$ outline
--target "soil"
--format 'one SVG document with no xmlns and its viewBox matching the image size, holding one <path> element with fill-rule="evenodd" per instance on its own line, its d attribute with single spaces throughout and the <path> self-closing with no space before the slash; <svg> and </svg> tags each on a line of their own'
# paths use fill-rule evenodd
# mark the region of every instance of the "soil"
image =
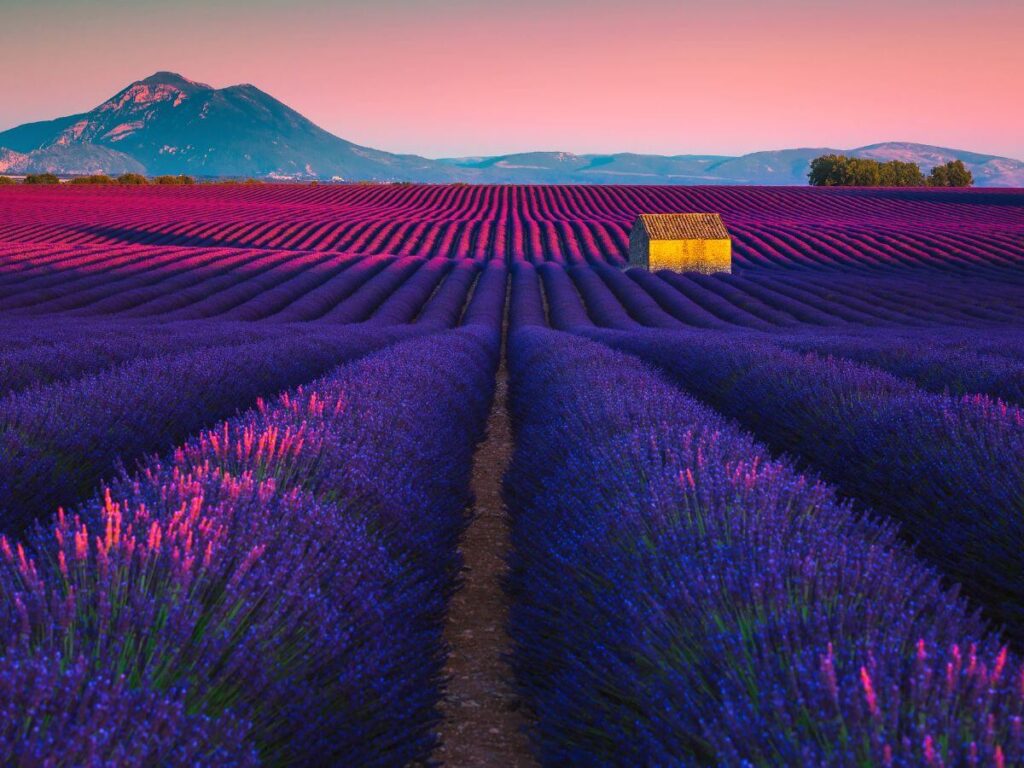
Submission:
<svg viewBox="0 0 1024 768">
<path fill-rule="evenodd" d="M 498 373 L 495 397 L 487 427 L 487 438 L 479 445 L 474 460 L 472 486 L 475 497 L 474 515 L 459 544 L 465 561 L 464 584 L 451 600 L 445 633 L 451 649 L 446 667 L 449 683 L 441 708 L 444 719 L 440 727 L 440 744 L 435 755 L 444 767 L 457 768 L 472 766 L 535 767 L 525 730 L 528 718 L 514 690 L 511 671 L 505 659 L 512 646 L 505 630 L 509 605 L 501 584 L 506 568 L 505 558 L 510 545 L 508 519 L 500 494 L 502 478 L 512 456 L 512 437 L 507 410 L 507 375 L 503 367 Z"/>
</svg>

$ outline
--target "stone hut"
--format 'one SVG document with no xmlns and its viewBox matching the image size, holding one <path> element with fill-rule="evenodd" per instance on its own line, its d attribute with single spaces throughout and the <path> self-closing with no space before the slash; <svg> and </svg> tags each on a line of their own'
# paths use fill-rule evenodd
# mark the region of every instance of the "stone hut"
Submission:
<svg viewBox="0 0 1024 768">
<path fill-rule="evenodd" d="M 705 273 L 731 272 L 731 238 L 719 214 L 713 213 L 674 213 L 670 214 L 640 214 L 634 223 L 630 233 L 629 266 L 653 270 L 666 269 L 681 272 L 691 271 Z"/>
</svg>

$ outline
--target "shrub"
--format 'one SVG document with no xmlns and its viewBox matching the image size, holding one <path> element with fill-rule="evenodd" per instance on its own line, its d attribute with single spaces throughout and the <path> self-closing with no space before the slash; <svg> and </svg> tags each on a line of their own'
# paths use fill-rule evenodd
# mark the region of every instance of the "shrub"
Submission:
<svg viewBox="0 0 1024 768">
<path fill-rule="evenodd" d="M 70 184 L 81 185 L 92 185 L 109 184 L 114 183 L 114 179 L 104 174 L 96 174 L 92 175 L 77 177 L 70 180 Z"/>
<path fill-rule="evenodd" d="M 48 185 L 59 184 L 60 180 L 55 174 L 49 173 L 44 173 L 40 174 L 30 174 L 25 177 L 23 183 L 28 184 Z"/>
<path fill-rule="evenodd" d="M 164 175 L 158 176 L 153 179 L 153 183 L 160 185 L 192 185 L 196 182 L 193 177 L 182 174 L 183 175 Z"/>
<path fill-rule="evenodd" d="M 117 183 L 123 185 L 145 185 L 149 183 L 144 175 L 135 173 L 127 173 L 120 175 L 117 179 Z"/>
</svg>

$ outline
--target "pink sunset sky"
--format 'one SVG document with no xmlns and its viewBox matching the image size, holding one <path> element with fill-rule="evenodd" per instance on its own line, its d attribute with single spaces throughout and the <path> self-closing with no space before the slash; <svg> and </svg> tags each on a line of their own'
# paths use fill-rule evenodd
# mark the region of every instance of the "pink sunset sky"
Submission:
<svg viewBox="0 0 1024 768">
<path fill-rule="evenodd" d="M 885 140 L 914 141 L 1024 158 L 1024 8 L 1023 0 L 866 0 L 858 3 L 835 0 L 723 0 L 698 3 L 685 0 L 520 0 L 513 2 L 458 0 L 298 0 L 288 3 L 266 0 L 157 3 L 149 0 L 0 0 L 0 128 L 90 109 L 132 81 L 168 69 L 217 87 L 249 81 L 339 136 L 369 146 L 436 157 L 544 150 L 730 154 L 798 146 L 852 147 Z"/>
</svg>

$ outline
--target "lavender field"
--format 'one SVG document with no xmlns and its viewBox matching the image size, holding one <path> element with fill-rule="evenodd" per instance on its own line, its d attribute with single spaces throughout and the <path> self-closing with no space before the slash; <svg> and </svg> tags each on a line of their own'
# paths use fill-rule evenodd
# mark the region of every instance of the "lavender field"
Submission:
<svg viewBox="0 0 1024 768">
<path fill-rule="evenodd" d="M 1024 193 L 1014 190 L 920 190 L 687 187 L 266 186 L 0 188 L 0 764 L 19 766 L 289 766 L 517 765 L 585 766 L 1024 766 Z M 710 275 L 625 268 L 629 225 L 639 212 L 719 210 L 735 241 L 733 273 Z"/>
</svg>

